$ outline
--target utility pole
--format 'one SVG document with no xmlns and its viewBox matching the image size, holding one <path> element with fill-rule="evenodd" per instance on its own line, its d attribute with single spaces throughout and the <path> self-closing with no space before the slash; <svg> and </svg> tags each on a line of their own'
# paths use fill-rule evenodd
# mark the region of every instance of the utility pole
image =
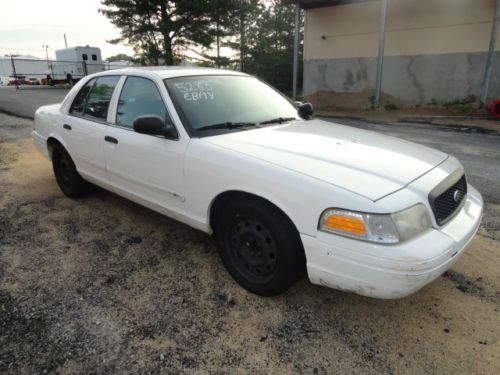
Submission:
<svg viewBox="0 0 500 375">
<path fill-rule="evenodd" d="M 295 23 L 294 40 L 293 63 L 293 81 L 292 94 L 293 100 L 297 100 L 298 73 L 298 67 L 299 63 L 298 59 L 299 55 L 299 44 L 300 22 L 300 5 L 296 3 L 295 8 Z"/>
<path fill-rule="evenodd" d="M 13 73 L 13 75 L 15 78 L 16 86 L 16 90 L 20 89 L 19 88 L 19 78 L 17 76 L 13 55 L 11 53 L 11 61 Z"/>
<path fill-rule="evenodd" d="M 49 46 L 47 45 L 42 45 L 42 48 L 44 48 L 46 53 L 46 58 L 48 64 L 49 61 L 48 54 L 48 50 Z"/>
<path fill-rule="evenodd" d="M 490 40 L 489 49 L 486 60 L 486 65 L 484 73 L 481 93 L 480 102 L 480 108 L 484 108 L 487 103 L 490 81 L 491 81 L 493 60 L 494 60 L 496 42 L 497 34 L 497 26 L 500 21 L 500 0 L 497 0 L 495 13 L 492 24 L 492 28 Z"/>
<path fill-rule="evenodd" d="M 48 55 L 48 50 L 49 46 L 47 45 L 42 45 L 42 46 L 45 50 L 46 54 L 47 66 L 50 71 L 52 74 L 51 78 L 54 79 L 54 76 L 52 64 L 50 63 Z"/>
<path fill-rule="evenodd" d="M 374 107 L 377 108 L 380 106 L 381 93 L 382 89 L 382 80 L 383 68 L 384 56 L 385 34 L 386 21 L 387 9 L 387 0 L 380 0 L 380 7 L 379 30 L 379 43 L 378 47 L 377 68 L 376 83 L 374 103 Z"/>
<path fill-rule="evenodd" d="M 64 35 L 65 48 L 68 48 L 66 36 L 65 32 Z"/>
</svg>

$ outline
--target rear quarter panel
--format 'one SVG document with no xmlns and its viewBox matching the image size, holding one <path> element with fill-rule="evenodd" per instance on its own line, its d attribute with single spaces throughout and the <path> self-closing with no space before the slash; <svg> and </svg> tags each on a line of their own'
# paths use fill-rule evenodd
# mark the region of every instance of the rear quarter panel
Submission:
<svg viewBox="0 0 500 375">
<path fill-rule="evenodd" d="M 63 122 L 64 122 L 64 115 L 60 110 L 60 104 L 51 104 L 53 105 L 42 106 L 36 110 L 34 120 L 34 129 L 32 133 L 32 137 L 38 149 L 45 155 L 50 158 L 50 156 L 47 147 L 47 141 L 49 138 L 53 138 L 57 140 L 67 149 L 67 146 L 61 134 Z"/>
</svg>

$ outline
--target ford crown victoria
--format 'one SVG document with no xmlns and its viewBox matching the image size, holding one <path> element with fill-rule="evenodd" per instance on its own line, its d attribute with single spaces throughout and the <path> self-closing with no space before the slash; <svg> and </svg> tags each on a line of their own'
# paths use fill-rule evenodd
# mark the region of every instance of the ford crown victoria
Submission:
<svg viewBox="0 0 500 375">
<path fill-rule="evenodd" d="M 263 295 L 276 295 L 288 289 L 306 273 L 312 283 L 378 298 L 397 298 L 411 294 L 432 281 L 452 266 L 475 235 L 481 220 L 483 205 L 481 195 L 468 182 L 463 167 L 455 157 L 423 146 L 379 134 L 312 118 L 312 105 L 294 103 L 266 84 L 251 76 L 237 72 L 212 69 L 159 67 L 155 68 L 130 68 L 93 74 L 82 79 L 68 94 L 62 103 L 41 107 L 36 112 L 32 136 L 38 149 L 52 161 L 55 178 L 63 193 L 72 199 L 88 194 L 90 182 L 214 236 L 218 244 L 224 265 L 236 281 L 251 292 Z"/>
</svg>

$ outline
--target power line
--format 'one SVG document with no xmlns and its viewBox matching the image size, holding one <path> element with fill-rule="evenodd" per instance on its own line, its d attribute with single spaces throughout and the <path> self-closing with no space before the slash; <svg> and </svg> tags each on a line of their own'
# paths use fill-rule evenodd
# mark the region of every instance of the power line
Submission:
<svg viewBox="0 0 500 375">
<path fill-rule="evenodd" d="M 10 29 L 14 28 L 15 29 L 24 29 L 28 28 L 29 30 L 40 29 L 49 29 L 58 30 L 62 28 L 80 29 L 89 30 L 89 24 L 60 24 L 56 25 L 38 24 L 30 24 L 17 23 L 10 25 L 4 24 L 0 26 Z M 103 31 L 105 30 L 116 29 L 115 25 L 110 24 L 105 26 L 91 26 L 92 30 L 99 30 Z"/>
<path fill-rule="evenodd" d="M 5 50 L 14 50 L 33 51 L 45 51 L 45 49 L 34 49 L 26 48 L 8 47 L 0 47 L 0 49 Z"/>
</svg>

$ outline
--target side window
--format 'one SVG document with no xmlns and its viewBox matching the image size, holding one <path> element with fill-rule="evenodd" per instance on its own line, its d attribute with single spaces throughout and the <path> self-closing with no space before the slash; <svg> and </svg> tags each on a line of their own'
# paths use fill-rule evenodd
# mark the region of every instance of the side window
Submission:
<svg viewBox="0 0 500 375">
<path fill-rule="evenodd" d="M 92 57 L 92 61 L 97 61 L 97 55 L 96 54 L 92 54 L 91 57 Z"/>
<path fill-rule="evenodd" d="M 119 99 L 117 111 L 116 122 L 119 125 L 132 128 L 134 120 L 138 117 L 147 115 L 158 116 L 166 122 L 172 122 L 167 116 L 167 111 L 164 103 L 156 84 L 150 80 L 145 78 L 129 76 L 124 85 Z"/>
<path fill-rule="evenodd" d="M 88 59 L 88 55 L 86 54 L 82 54 L 82 57 L 84 61 L 87 61 Z"/>
<path fill-rule="evenodd" d="M 114 89 L 119 80 L 120 76 L 107 76 L 98 78 L 97 79 L 88 96 L 85 102 L 84 111 L 84 116 L 90 116 L 97 119 L 106 121 L 108 109 L 113 92 Z"/>
<path fill-rule="evenodd" d="M 85 101 L 90 90 L 95 82 L 95 79 L 91 79 L 89 82 L 82 87 L 74 99 L 70 108 L 70 113 L 81 115 L 83 114 Z"/>
</svg>

